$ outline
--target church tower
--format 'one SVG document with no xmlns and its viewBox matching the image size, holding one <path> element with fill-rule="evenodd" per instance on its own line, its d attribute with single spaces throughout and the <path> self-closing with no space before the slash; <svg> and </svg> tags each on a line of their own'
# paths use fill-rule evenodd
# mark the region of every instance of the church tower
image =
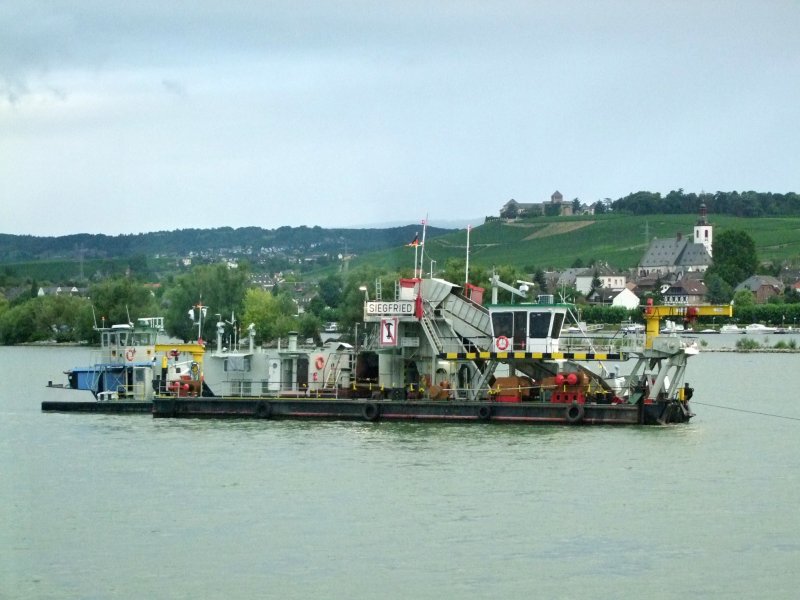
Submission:
<svg viewBox="0 0 800 600">
<path fill-rule="evenodd" d="M 712 253 L 713 233 L 712 226 L 708 221 L 707 216 L 707 208 L 704 202 L 700 207 L 700 216 L 694 228 L 694 243 L 703 244 L 708 252 L 709 256 L 713 256 Z"/>
</svg>

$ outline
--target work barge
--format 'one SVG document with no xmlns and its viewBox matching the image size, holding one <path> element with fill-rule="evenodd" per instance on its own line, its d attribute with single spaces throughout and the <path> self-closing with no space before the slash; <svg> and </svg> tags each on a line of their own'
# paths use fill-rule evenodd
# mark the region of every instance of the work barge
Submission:
<svg viewBox="0 0 800 600">
<path fill-rule="evenodd" d="M 278 353 L 250 346 L 242 350 L 219 349 L 206 354 L 204 391 L 195 395 L 161 390 L 152 397 L 152 416 L 156 418 L 338 419 L 342 420 L 603 425 L 661 425 L 687 422 L 693 415 L 689 404 L 694 391 L 684 378 L 688 359 L 699 351 L 695 341 L 684 336 L 660 334 L 660 321 L 669 317 L 690 321 L 701 315 L 732 316 L 732 306 L 645 306 L 642 310 L 646 326 L 643 334 L 591 334 L 581 325 L 574 306 L 545 295 L 529 301 L 524 290 L 493 279 L 492 301 L 484 306 L 482 287 L 457 285 L 438 278 L 401 278 L 387 300 L 377 284 L 370 300 L 365 290 L 363 343 L 355 347 L 345 344 L 333 350 L 302 349 L 295 340 Z M 512 303 L 502 304 L 497 302 L 498 288 L 511 292 Z M 214 391 L 226 386 L 238 393 Z M 233 374 L 231 364 L 242 370 Z M 623 374 L 622 366 L 633 366 Z"/>
</svg>

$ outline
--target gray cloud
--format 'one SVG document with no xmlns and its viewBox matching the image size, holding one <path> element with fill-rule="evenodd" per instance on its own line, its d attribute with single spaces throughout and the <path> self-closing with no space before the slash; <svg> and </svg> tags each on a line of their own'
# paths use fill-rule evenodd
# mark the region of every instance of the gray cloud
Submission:
<svg viewBox="0 0 800 600">
<path fill-rule="evenodd" d="M 462 215 L 479 217 L 492 213 L 510 197 L 525 201 L 545 200 L 554 189 L 586 201 L 638 191 L 745 189 L 788 191 L 796 184 L 795 148 L 799 78 L 796 3 L 502 2 L 193 2 L 37 2 L 9 0 L 0 7 L 0 141 L 0 175 L 11 201 L 0 202 L 0 221 L 8 231 L 43 233 L 108 230 L 135 231 L 186 226 L 315 224 L 336 225 Z M 104 203 L 131 208 L 128 217 L 112 224 L 91 218 Z M 159 212 L 177 205 L 194 210 Z"/>
</svg>

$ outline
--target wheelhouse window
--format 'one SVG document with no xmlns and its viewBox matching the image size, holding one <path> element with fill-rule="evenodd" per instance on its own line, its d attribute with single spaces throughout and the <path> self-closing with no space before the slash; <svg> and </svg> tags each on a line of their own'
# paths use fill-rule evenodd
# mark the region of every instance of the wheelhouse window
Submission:
<svg viewBox="0 0 800 600">
<path fill-rule="evenodd" d="M 492 315 L 493 332 L 495 337 L 506 336 L 504 337 L 513 338 L 514 317 L 512 312 L 494 312 Z"/>
<path fill-rule="evenodd" d="M 512 344 L 512 348 L 516 350 L 525 350 L 527 339 L 527 311 L 509 311 L 507 312 L 496 312 L 492 314 L 493 333 L 496 338 L 502 336 L 508 338 Z"/>
<path fill-rule="evenodd" d="M 525 350 L 527 339 L 527 312 L 523 311 L 515 311 L 514 316 L 513 348 L 516 350 Z"/>
<path fill-rule="evenodd" d="M 541 339 L 547 338 L 550 330 L 551 314 L 548 312 L 531 312 L 530 314 L 529 325 L 530 337 Z"/>
<path fill-rule="evenodd" d="M 565 316 L 563 313 L 554 313 L 553 323 L 551 337 L 554 339 L 559 339 L 563 324 Z"/>
</svg>

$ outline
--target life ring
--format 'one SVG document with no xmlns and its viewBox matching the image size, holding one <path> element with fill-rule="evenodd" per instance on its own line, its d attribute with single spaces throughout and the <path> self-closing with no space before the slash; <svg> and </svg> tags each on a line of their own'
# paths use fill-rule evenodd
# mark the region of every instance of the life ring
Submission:
<svg viewBox="0 0 800 600">
<path fill-rule="evenodd" d="M 315 365 L 317 370 L 321 370 L 324 368 L 325 362 L 323 356 L 319 356 L 316 358 Z"/>
<path fill-rule="evenodd" d="M 169 351 L 169 357 L 175 359 L 177 359 L 179 355 L 179 351 L 176 349 L 172 349 L 174 350 Z"/>
<path fill-rule="evenodd" d="M 135 348 L 131 348 L 126 351 L 126 358 L 129 362 L 134 360 L 135 355 L 136 351 Z"/>
<path fill-rule="evenodd" d="M 575 424 L 579 423 L 583 420 L 584 416 L 584 407 L 577 403 L 573 403 L 567 408 L 565 413 L 567 422 L 570 424 Z"/>
<path fill-rule="evenodd" d="M 191 364 L 190 371 L 193 380 L 195 380 L 195 381 L 199 380 L 199 365 L 195 362 Z"/>
<path fill-rule="evenodd" d="M 267 401 L 262 401 L 257 404 L 256 410 L 256 417 L 264 419 L 271 417 L 271 406 Z"/>
<path fill-rule="evenodd" d="M 374 421 L 379 415 L 379 409 L 377 404 L 373 403 L 366 403 L 362 411 L 362 414 L 365 420 L 370 421 Z"/>
<path fill-rule="evenodd" d="M 479 407 L 477 413 L 478 418 L 482 420 L 489 420 L 492 414 L 492 410 L 491 406 L 484 404 Z"/>
<path fill-rule="evenodd" d="M 508 349 L 509 345 L 509 341 L 508 337 L 501 335 L 496 338 L 496 346 L 499 351 L 504 351 Z"/>
</svg>

